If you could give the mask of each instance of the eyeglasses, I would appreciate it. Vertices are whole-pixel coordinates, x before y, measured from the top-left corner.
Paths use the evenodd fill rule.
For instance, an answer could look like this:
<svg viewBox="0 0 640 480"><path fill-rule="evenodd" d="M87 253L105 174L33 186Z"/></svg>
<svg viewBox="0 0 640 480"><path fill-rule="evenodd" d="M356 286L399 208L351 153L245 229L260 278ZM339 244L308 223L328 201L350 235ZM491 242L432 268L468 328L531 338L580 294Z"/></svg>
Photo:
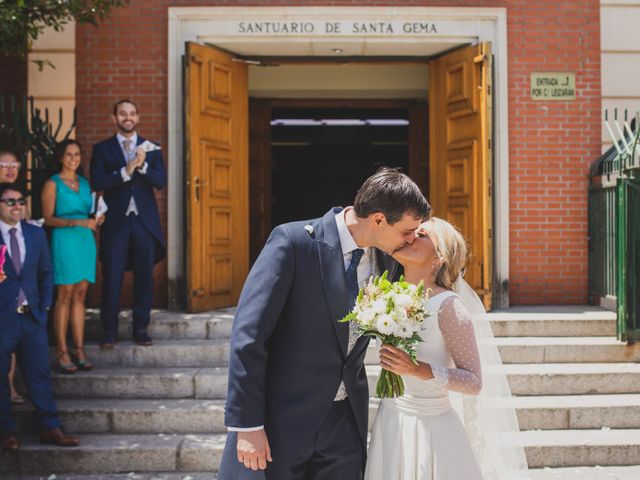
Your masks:
<svg viewBox="0 0 640 480"><path fill-rule="evenodd" d="M0 162L0 168L7 169L15 169L19 170L21 166L21 164L16 162Z"/></svg>
<svg viewBox="0 0 640 480"><path fill-rule="evenodd" d="M0 199L0 202L5 203L7 206L12 207L16 205L17 204L21 206L27 205L26 204L26 199L22 197L17 199L13 198L5 199Z"/></svg>

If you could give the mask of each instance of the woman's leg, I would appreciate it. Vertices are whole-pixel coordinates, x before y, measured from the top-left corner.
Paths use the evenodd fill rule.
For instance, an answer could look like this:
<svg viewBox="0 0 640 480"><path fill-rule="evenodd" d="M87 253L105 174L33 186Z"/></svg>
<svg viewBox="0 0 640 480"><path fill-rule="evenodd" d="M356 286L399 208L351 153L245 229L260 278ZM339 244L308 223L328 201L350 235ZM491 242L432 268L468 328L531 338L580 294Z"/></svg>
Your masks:
<svg viewBox="0 0 640 480"><path fill-rule="evenodd" d="M83 362L87 360L84 351L85 308L85 301L89 283L88 281L84 280L74 285L70 319L73 338L76 350L76 354L78 361Z"/></svg>
<svg viewBox="0 0 640 480"><path fill-rule="evenodd" d="M58 354L58 361L60 366L67 365L72 365L67 346L67 333L69 324L70 308L72 303L73 295L74 285L58 285L57 290L57 299L54 308L54 329Z"/></svg>

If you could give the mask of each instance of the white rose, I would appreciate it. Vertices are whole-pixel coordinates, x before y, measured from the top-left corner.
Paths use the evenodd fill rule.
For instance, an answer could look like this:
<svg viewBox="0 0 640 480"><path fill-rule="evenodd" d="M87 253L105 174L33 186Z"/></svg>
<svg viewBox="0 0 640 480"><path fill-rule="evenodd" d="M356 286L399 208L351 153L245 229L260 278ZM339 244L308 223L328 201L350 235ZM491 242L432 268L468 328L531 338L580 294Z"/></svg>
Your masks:
<svg viewBox="0 0 640 480"><path fill-rule="evenodd" d="M414 332L411 332L407 325L402 324L398 324L400 325L397 325L395 331L394 330L394 335L401 338L408 338L412 337L413 333Z"/></svg>
<svg viewBox="0 0 640 480"><path fill-rule="evenodd" d="M394 333L396 325L391 316L386 314L381 314L377 319L376 324L376 328L378 332L384 335L390 335Z"/></svg>
<svg viewBox="0 0 640 480"><path fill-rule="evenodd" d="M374 311L370 309L365 309L367 310L362 311L357 314L357 317L360 323L366 325L371 325L371 324L377 314Z"/></svg>
<svg viewBox="0 0 640 480"><path fill-rule="evenodd" d="M387 303L386 301L382 299L377 299L379 300L374 301L372 305L372 308L375 313L385 313L387 308Z"/></svg>
<svg viewBox="0 0 640 480"><path fill-rule="evenodd" d="M394 302L396 306L405 309L409 308L412 304L413 300L411 296L407 294L402 293L400 294L396 294L394 297Z"/></svg>
<svg viewBox="0 0 640 480"><path fill-rule="evenodd" d="M400 324L405 323L407 319L407 315L406 311L402 308L395 308L391 313L391 315L396 322Z"/></svg>

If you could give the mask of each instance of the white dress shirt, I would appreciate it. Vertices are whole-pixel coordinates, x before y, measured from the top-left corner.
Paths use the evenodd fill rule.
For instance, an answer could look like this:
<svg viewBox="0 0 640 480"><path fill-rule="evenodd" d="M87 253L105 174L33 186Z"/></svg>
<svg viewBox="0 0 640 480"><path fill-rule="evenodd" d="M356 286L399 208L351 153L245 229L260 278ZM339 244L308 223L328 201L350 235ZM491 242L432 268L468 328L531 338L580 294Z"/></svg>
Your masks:
<svg viewBox="0 0 640 480"><path fill-rule="evenodd" d="M124 157L127 164L135 158L138 137L136 132L128 138L119 133L117 133L116 137L121 148ZM127 209L125 215L126 216L132 213L138 216L138 210L133 195L132 195ZM122 179L126 182L131 180L131 176L126 172L126 166L121 168L120 172ZM127 152L123 143L128 140L132 141L131 152ZM143 166L139 169L139 173L146 174L148 166L145 160Z"/></svg>
<svg viewBox="0 0 640 480"><path fill-rule="evenodd" d="M345 272L350 264L353 250L360 248L353 238L347 227L345 219L345 213L353 207L348 207L335 216L339 238L343 255ZM375 271L374 264L374 255L372 247L363 248L364 252L357 269L358 286L361 286L368 281L371 275ZM352 350L358 337L355 326L349 323L350 333L349 331L348 353ZM249 432L261 430L265 426L261 426L241 428L237 427L227 427L228 431L241 432ZM342 381L337 392L334 400L342 400L347 398L346 389Z"/></svg>
<svg viewBox="0 0 640 480"><path fill-rule="evenodd" d="M363 248L359 246L353 238L346 224L345 215L347 211L352 209L352 207L348 207L336 215L336 222L343 255L345 270L348 268L354 250L362 248L364 252L357 269L357 276L358 286L361 287L368 281L373 271L373 250L371 247ZM356 325L352 322L349 322L349 335L347 351L347 356L351 352L359 336ZM347 398L346 386L341 382L335 398L336 401L343 400Z"/></svg>
<svg viewBox="0 0 640 480"><path fill-rule="evenodd" d="M0 230L5 245L7 249L6 253L11 257L13 256L13 252L11 250L11 238L10 229L16 228L16 237L20 251L20 262L23 266L26 256L26 246L24 237L21 226L21 222L18 222L14 227L1 221L0 222ZM11 262L13 258L6 258L6 262ZM27 305L26 299L23 303L23 305Z"/></svg>

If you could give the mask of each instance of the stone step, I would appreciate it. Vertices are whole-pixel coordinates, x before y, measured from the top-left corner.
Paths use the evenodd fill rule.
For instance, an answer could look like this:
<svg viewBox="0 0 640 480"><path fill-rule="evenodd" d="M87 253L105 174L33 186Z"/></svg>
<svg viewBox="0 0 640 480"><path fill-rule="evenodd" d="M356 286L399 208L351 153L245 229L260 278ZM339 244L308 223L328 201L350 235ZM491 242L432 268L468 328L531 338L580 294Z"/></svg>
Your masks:
<svg viewBox="0 0 640 480"><path fill-rule="evenodd" d="M509 337L495 339L504 364L521 363L599 363L636 362L640 361L640 344L628 345L610 337ZM100 350L98 343L88 343L85 347L87 356L98 367L224 367L228 366L229 348L228 340L222 339L205 340L185 339L171 340L155 340L154 345L147 347L139 346L128 340L119 342L113 350ZM378 361L378 346L372 340L365 359L366 365L376 365ZM54 369L57 361L55 348L51 347L50 352L50 362Z"/></svg>
<svg viewBox="0 0 640 480"><path fill-rule="evenodd" d="M640 362L640 344L629 345L625 342L618 342L614 335L610 337L510 337L496 338L496 345L498 346L503 363L592 363Z"/></svg>
<svg viewBox="0 0 640 480"><path fill-rule="evenodd" d="M576 395L609 394L640 393L640 364L634 363L597 363L587 364L565 363L549 363L545 364L505 364L501 368L507 375L511 390L514 395Z"/></svg>
<svg viewBox="0 0 640 480"><path fill-rule="evenodd" d="M215 480L215 474L212 472L182 472L178 473L164 472L140 473L134 472L130 472L125 474L84 474L80 475L68 474L59 474L52 478L51 475L32 475L10 474L3 475L2 480Z"/></svg>
<svg viewBox="0 0 640 480"><path fill-rule="evenodd" d="M224 435L83 435L81 447L71 449L63 449L39 445L33 437L24 440L22 449L13 453L0 452L0 473L14 473L31 474L47 472L82 474L118 473L160 471L169 472L213 472L217 469L224 444ZM556 430L519 432L513 440L524 447L530 468L557 467L612 466L635 465L640 457L640 430Z"/></svg>
<svg viewBox="0 0 640 480"><path fill-rule="evenodd" d="M532 469L527 472L528 480L638 480L640 476L640 466L610 467L597 466L595 467L576 467ZM211 472L169 473L165 472L143 473L130 472L126 474L84 475L60 474L51 479L48 475L42 476L6 474L2 480L215 480Z"/></svg>
<svg viewBox="0 0 640 480"><path fill-rule="evenodd" d="M74 433L149 434L160 433L171 434L226 433L224 422L224 400L169 399L155 400L127 399L59 399L57 403L59 416L66 430ZM34 410L29 406L14 407L14 414L19 426L18 431L36 433L38 429L38 422Z"/></svg>
<svg viewBox="0 0 640 480"><path fill-rule="evenodd" d="M119 368L97 368L89 372L79 372L74 375L52 373L54 392L57 398L147 398L152 399L173 398L225 399L227 387L227 369L219 367L193 368L189 367L175 368L141 368L123 367ZM628 363L606 364L567 364L509 364L501 367L507 375L513 395L575 395L640 393L640 364ZM367 365L370 391L374 391L380 369L378 365Z"/></svg>
<svg viewBox="0 0 640 480"><path fill-rule="evenodd" d="M153 346L140 346L128 340L118 342L112 350L101 350L98 343L89 343L85 345L85 351L87 356L96 367L114 367L118 366L129 367L224 367L228 365L229 351L229 340L219 339L207 340L181 339L171 340L154 340ZM57 362L56 350L52 347L49 355L51 364L54 369Z"/></svg>
<svg viewBox="0 0 640 480"><path fill-rule="evenodd" d="M624 342L620 342L614 337L496 337L495 341L504 364L533 363L599 363L640 362L640 344L629 345ZM372 340L365 358L365 365L378 365L378 348L376 343Z"/></svg>
<svg viewBox="0 0 640 480"><path fill-rule="evenodd" d="M224 400L178 399L147 400L143 399L60 399L57 403L59 415L66 430L78 433L107 433L130 434L174 433L225 433L224 420ZM514 397L510 402L517 411L520 428L524 430L542 429L546 430L616 428L640 428L640 395L622 395L548 396ZM30 406L14 407L16 418L21 432L36 432L38 428L35 414ZM379 404L379 399L371 398L368 421L372 427Z"/></svg>
<svg viewBox="0 0 640 480"><path fill-rule="evenodd" d="M500 337L513 336L561 336L574 337L597 336L616 336L616 313L592 306L522 306L488 313L495 335ZM195 314L157 310L152 311L149 333L155 339L220 339L229 337L236 307ZM87 309L86 338L92 341L99 341L102 331L98 309ZM120 314L119 334L122 339L131 339L131 312L127 310Z"/></svg>
<svg viewBox="0 0 640 480"><path fill-rule="evenodd" d="M497 337L508 337L517 336L532 337L536 336L545 337L550 335L572 337L599 336L616 336L616 313L593 306L564 306L522 306L514 307L504 310L496 310L488 314L494 333Z"/></svg>
<svg viewBox="0 0 640 480"><path fill-rule="evenodd" d="M225 399L227 391L227 369L221 368L139 368L124 367L120 368L97 368L88 372L79 372L73 375L68 375L57 373L51 374L55 397L76 399L80 398L155 399L174 399L187 398L210 399Z"/></svg>
<svg viewBox="0 0 640 480"><path fill-rule="evenodd" d="M619 429L640 429L640 394L612 394L610 395L580 395L558 396L535 396L513 397L510 402L516 408L520 429L525 430L541 429L545 430L614 428Z"/></svg>
<svg viewBox="0 0 640 480"><path fill-rule="evenodd" d="M148 330L150 336L155 340L182 339L220 339L229 338L236 307L229 308L194 314L179 312L172 312L164 310L153 310L151 314L151 320ZM98 341L102 334L102 328L99 316L99 311L95 309L87 309L85 336L88 341ZM120 313L119 328L119 339L131 339L131 311L129 310Z"/></svg>
<svg viewBox="0 0 640 480"><path fill-rule="evenodd" d="M110 474L136 472L212 472L218 469L225 439L224 435L157 435L81 435L81 446L74 448L63 448L40 445L34 437L23 438L22 448L16 452L0 452L0 471L3 479L5 473L35 474L48 475L54 472L58 475L62 473L71 472L78 478L80 474Z"/></svg>
<svg viewBox="0 0 640 480"><path fill-rule="evenodd" d="M599 430L557 430L527 431L518 433L516 442L525 447L526 456L530 468L556 467L611 466L637 465L640 460L640 429L631 429L611 430L601 429Z"/></svg>
<svg viewBox="0 0 640 480"><path fill-rule="evenodd" d="M530 480L636 480L640 479L640 466L596 466L594 467L579 467L531 469L528 473Z"/></svg>

